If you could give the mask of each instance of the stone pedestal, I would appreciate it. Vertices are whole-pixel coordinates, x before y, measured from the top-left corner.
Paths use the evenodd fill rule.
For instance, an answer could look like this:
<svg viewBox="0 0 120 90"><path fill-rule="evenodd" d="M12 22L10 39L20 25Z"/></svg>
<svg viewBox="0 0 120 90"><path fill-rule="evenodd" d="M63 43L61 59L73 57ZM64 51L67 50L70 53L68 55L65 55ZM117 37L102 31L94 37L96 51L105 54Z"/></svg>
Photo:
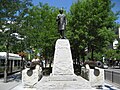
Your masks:
<svg viewBox="0 0 120 90"><path fill-rule="evenodd" d="M30 70L29 68L24 69L22 72L22 83L24 87L33 87L34 85L35 84L36 84L41 77L42 76L40 66L39 65L37 66L36 67L34 70Z"/></svg>
<svg viewBox="0 0 120 90"><path fill-rule="evenodd" d="M91 86L104 86L104 69L102 69L95 67L97 68L93 69L90 69L89 72L89 79ZM95 75L95 69L97 70L99 70L99 72L100 72L98 76Z"/></svg>
<svg viewBox="0 0 120 90"><path fill-rule="evenodd" d="M53 66L52 75L73 75L74 74L73 65L72 57L71 52L69 41L66 39L58 39L56 43L54 57L54 64L53 62L54 65Z"/></svg>
<svg viewBox="0 0 120 90"><path fill-rule="evenodd" d="M40 81L40 82L37 83L36 88L38 90L74 90L83 89L81 90L85 89L87 90L88 89L92 89L89 82L81 77L79 76L77 76L74 74L73 65L72 57L71 52L69 41L66 39L58 39L55 46L54 60L52 73L51 75L47 77L43 77Z"/></svg>
<svg viewBox="0 0 120 90"><path fill-rule="evenodd" d="M58 39L56 43L55 48L54 60L52 74L50 76L46 76L44 77L36 84L33 86L37 89L35 90L81 90L79 89L84 90L94 90L90 85L90 83L86 80L79 76L77 76L74 74L73 65L72 57L71 52L69 41L66 39Z"/></svg>
<svg viewBox="0 0 120 90"><path fill-rule="evenodd" d="M90 69L89 65L87 63L86 67L82 67L81 73L82 77L83 77L89 81L91 86L94 86L92 87L97 86L104 86L104 69L103 69L96 67L94 68L96 69Z"/></svg>

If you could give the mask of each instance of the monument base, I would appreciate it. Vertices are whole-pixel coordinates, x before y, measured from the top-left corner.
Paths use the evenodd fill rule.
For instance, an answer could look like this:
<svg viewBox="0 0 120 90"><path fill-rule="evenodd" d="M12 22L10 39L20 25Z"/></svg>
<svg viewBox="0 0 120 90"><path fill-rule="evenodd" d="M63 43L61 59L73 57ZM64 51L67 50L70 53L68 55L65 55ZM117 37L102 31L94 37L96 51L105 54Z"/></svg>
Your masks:
<svg viewBox="0 0 120 90"><path fill-rule="evenodd" d="M58 39L56 43L55 49L54 60L53 68L52 73L50 76L43 77L38 83L34 85L35 89L38 90L77 90L75 89L79 90L82 89L82 90L86 89L84 90L94 90L90 85L90 83L86 80L79 76L76 76L74 73L73 64L71 52L69 41L66 39ZM25 89L26 88L22 89L25 90Z"/></svg>
<svg viewBox="0 0 120 90"><path fill-rule="evenodd" d="M73 64L71 52L69 41L66 39L58 39L56 43L55 49L54 60L52 74L50 76L46 77L44 77L37 83L36 88L38 90L65 90L63 89L67 90L65 89L69 90L82 89L91 89L90 83L86 80L79 76L79 77L74 74Z"/></svg>
<svg viewBox="0 0 120 90"><path fill-rule="evenodd" d="M54 59L53 67L52 71L52 75L74 75L73 63L71 51L69 41L68 39L58 39L56 42L55 48Z"/></svg>
<svg viewBox="0 0 120 90"><path fill-rule="evenodd" d="M90 90L88 89L92 90L92 87L91 87L89 82L81 77L80 76L72 75L55 75L57 76L52 76L44 77L41 79L42 80L38 82L35 86L37 90L73 90L78 89L76 90L83 89L88 90L86 89Z"/></svg>
<svg viewBox="0 0 120 90"><path fill-rule="evenodd" d="M64 76L66 75L60 76L58 74L58 78L57 75L55 76L46 76L42 78L39 82L32 87L31 88L29 87L23 87L23 84L21 84L12 89L13 90L96 90L96 89L91 87L89 82L81 77L81 76L72 75Z"/></svg>

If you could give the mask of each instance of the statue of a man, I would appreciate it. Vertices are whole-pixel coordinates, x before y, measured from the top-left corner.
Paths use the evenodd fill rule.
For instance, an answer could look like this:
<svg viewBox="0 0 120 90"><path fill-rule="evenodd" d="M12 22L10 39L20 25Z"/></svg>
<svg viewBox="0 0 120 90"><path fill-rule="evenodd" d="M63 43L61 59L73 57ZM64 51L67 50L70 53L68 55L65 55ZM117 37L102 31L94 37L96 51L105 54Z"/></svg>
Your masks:
<svg viewBox="0 0 120 90"><path fill-rule="evenodd" d="M63 14L63 9L60 9L59 12L60 12L57 16L56 22L57 20L58 24L58 30L60 33L62 39L64 39L65 38L64 31L66 28L67 22L65 14Z"/></svg>

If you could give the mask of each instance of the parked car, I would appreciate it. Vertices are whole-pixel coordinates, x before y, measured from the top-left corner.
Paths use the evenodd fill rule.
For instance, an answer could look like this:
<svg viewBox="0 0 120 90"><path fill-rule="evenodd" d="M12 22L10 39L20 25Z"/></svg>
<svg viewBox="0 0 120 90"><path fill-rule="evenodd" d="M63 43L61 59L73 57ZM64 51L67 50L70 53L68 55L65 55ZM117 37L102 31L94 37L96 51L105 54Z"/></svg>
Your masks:
<svg viewBox="0 0 120 90"><path fill-rule="evenodd" d="M103 66L104 69L108 69L108 65L105 63Z"/></svg>

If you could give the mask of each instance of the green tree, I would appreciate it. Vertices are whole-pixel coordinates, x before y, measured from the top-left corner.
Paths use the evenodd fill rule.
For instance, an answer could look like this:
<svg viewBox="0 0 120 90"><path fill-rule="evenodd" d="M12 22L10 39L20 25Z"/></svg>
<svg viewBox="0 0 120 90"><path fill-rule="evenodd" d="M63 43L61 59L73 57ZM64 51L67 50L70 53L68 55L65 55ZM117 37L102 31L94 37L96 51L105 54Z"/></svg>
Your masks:
<svg viewBox="0 0 120 90"><path fill-rule="evenodd" d="M58 37L57 32L56 17L58 13L58 9L54 7L51 7L47 4L38 3L40 4L36 6L34 6L28 10L29 12L25 19L25 22L23 24L23 32L24 30L26 37L27 35L27 39L28 43L27 41L29 47L28 48L29 50L30 46L31 46L38 49L41 49L41 55L45 57L45 59L49 59L49 57L53 57L54 50L54 46L55 42Z"/></svg>
<svg viewBox="0 0 120 90"><path fill-rule="evenodd" d="M16 43L16 39L14 38L11 39L11 38L10 38L11 36L10 36L12 33L19 33L21 29L21 25L23 25L21 24L22 23L27 13L28 8L30 8L31 5L32 5L31 0L0 0L0 13L2 13L0 14L0 21L2 22L0 23L0 28L3 33L2 32L1 39L2 40L0 44L1 47L5 44L3 44L5 41L8 40L8 42L11 42L9 43L10 45L9 46L10 46L12 52L16 52L18 49L17 49L18 47L16 49L17 49L16 51L13 51L13 48L15 50L14 48L16 47L11 47L12 45L11 44L13 44L14 43L15 44ZM5 49L3 48L1 49L1 51L4 51ZM12 39L14 39L13 41ZM4 36L2 37L2 36ZM18 40L17 40L18 41ZM20 49L19 50L20 50Z"/></svg>
<svg viewBox="0 0 120 90"><path fill-rule="evenodd" d="M88 52L91 52L91 59L93 59L93 51L98 52L102 50L102 48L107 46L114 40L115 36L113 26L114 28L116 24L115 21L117 19L116 15L112 12L111 7L112 9L110 0L105 1L103 0L79 0L76 2L72 4L70 11L69 26L69 30L72 30L68 32L69 38L70 38L72 43L73 53L76 53L75 56L76 54L75 58L79 58L79 56L80 54L83 58L84 61L85 51L86 46L88 48Z"/></svg>
<svg viewBox="0 0 120 90"><path fill-rule="evenodd" d="M5 61L4 66L5 64L4 77L4 82L7 82L7 67L9 63L8 64L8 59L9 53L8 55L10 48L13 48L10 46L14 46L12 44L14 43L12 39L16 40L13 38L11 38L11 35L14 33L18 32L18 29L19 31L21 26L20 22L22 21L26 14L26 8L30 6L31 4L32 3L27 0L0 0L0 14L1 12L0 17L0 30L2 31L2 35L0 34L2 37L3 35L2 39L0 37L0 41L1 40L4 40L0 42L0 47L4 45L4 44L1 43L5 42L5 47L6 45L5 49L3 47L3 50L7 50L6 51L6 55L7 59ZM1 50L2 52L2 49Z"/></svg>

